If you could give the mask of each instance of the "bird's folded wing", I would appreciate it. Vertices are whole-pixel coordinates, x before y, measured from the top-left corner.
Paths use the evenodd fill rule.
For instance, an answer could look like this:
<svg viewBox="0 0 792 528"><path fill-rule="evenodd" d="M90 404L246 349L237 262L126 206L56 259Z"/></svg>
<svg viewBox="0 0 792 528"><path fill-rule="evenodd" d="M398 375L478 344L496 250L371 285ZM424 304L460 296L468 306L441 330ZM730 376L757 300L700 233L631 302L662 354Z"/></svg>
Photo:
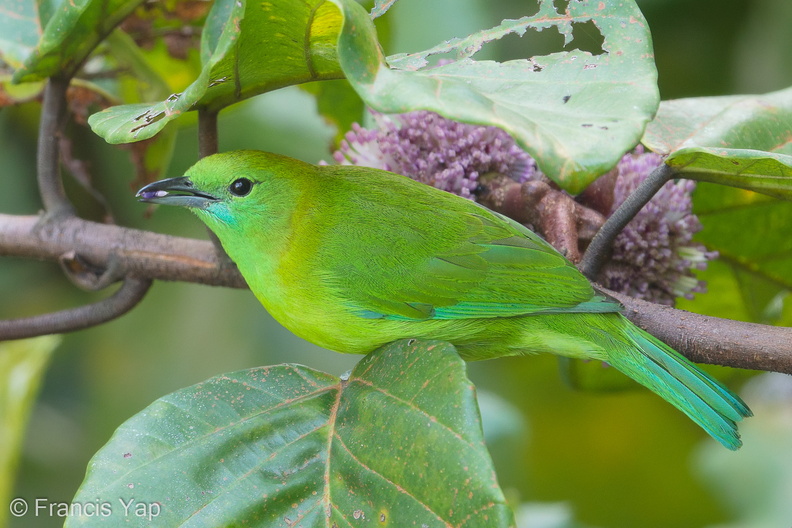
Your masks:
<svg viewBox="0 0 792 528"><path fill-rule="evenodd" d="M362 317L413 320L440 319L489 318L545 313L574 312L614 312L622 309L618 302L596 293L588 281L573 265L539 237L518 223L471 203L470 212L445 218L442 211L435 211L437 222L428 229L422 224L403 217L399 231L389 230L389 234L367 248L366 257L356 268L347 268L336 284L352 310ZM406 248L404 252L395 251L393 246L401 243Z"/></svg>

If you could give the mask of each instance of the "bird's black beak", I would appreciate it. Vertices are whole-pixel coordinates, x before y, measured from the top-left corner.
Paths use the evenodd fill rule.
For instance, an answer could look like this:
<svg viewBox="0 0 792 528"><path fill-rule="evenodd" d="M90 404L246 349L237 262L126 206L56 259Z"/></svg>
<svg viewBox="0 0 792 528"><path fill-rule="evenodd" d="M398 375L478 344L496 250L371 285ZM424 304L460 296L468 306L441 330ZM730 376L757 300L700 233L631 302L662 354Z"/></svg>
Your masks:
<svg viewBox="0 0 792 528"><path fill-rule="evenodd" d="M205 208L211 203L219 200L219 198L207 193L196 190L192 181L187 177L177 177L162 180L151 183L142 188L137 192L136 197L142 202L198 208Z"/></svg>

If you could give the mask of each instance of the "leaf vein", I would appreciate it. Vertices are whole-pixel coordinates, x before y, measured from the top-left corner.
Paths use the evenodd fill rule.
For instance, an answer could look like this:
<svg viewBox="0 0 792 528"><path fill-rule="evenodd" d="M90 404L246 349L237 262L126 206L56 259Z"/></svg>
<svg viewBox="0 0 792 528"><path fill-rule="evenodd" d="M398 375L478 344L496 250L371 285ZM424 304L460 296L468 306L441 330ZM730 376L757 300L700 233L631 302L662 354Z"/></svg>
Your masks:
<svg viewBox="0 0 792 528"><path fill-rule="evenodd" d="M396 490L414 500L439 520L444 523L447 528L455 528L448 521L442 518L438 513L434 511L426 504L400 485L392 481L377 471L367 465L357 458L340 437L336 431L334 435L338 443L359 466L368 471L381 478L396 489Z"/></svg>

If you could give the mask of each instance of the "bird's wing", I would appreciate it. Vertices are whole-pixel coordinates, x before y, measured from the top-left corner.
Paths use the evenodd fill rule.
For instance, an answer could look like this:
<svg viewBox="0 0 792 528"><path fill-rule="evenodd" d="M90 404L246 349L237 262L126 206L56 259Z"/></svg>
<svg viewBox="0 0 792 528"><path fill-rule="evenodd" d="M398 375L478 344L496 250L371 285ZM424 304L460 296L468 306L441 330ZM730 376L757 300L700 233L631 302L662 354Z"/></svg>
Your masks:
<svg viewBox="0 0 792 528"><path fill-rule="evenodd" d="M612 312L621 310L619 303L595 292L589 282L573 265L542 239L520 224L471 202L464 202L468 204L455 211L440 209L433 203L426 205L430 210L419 211L414 204L409 211L379 206L381 224L376 240L368 240L359 258L335 260L345 263L335 276L335 289L351 309L362 317L414 320L506 317L538 313L579 312ZM355 221L345 223L347 229L355 230ZM372 222L370 216L356 222ZM354 233L348 233L346 239L354 238Z"/></svg>

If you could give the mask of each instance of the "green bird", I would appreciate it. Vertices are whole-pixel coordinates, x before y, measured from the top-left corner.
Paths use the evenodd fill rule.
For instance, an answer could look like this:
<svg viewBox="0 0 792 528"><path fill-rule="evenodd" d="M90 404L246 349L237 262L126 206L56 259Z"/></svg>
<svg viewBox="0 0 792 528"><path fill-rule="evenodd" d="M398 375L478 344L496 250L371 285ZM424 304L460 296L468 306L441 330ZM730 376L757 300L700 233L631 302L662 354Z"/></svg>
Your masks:
<svg viewBox="0 0 792 528"><path fill-rule="evenodd" d="M752 413L742 400L661 341L633 325L620 312L623 308L617 301L597 291L572 263L526 227L475 203L396 174L371 168L348 166L316 166L274 154L256 151L234 151L206 157L189 169L185 176L153 182L138 191L140 201L189 207L214 232L258 299L275 319L295 334L324 348L341 352L365 354L389 342L405 338L433 339L451 342L466 361L547 352L566 357L604 361L653 391L686 414L729 450L741 445L736 423Z"/></svg>

